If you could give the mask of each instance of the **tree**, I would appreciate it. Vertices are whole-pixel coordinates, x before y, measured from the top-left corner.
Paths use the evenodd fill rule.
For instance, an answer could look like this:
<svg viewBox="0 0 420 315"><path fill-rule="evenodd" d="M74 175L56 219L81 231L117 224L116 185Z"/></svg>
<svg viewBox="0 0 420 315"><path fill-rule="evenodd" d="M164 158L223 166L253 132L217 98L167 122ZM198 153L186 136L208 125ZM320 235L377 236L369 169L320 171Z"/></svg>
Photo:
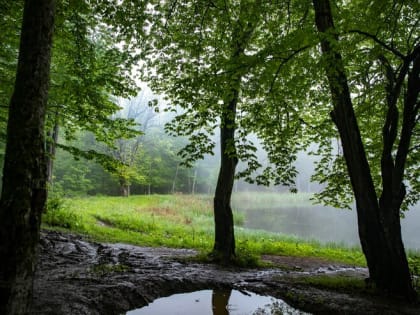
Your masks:
<svg viewBox="0 0 420 315"><path fill-rule="evenodd" d="M144 177L145 177L141 168L141 153L144 140L143 137L146 131L152 124L153 120L157 114L152 108L148 106L148 100L145 101L144 92L143 92L135 98L126 101L119 112L113 115L113 118L132 120L137 125L136 129L138 129L137 135L128 139L124 139L122 138L116 139L114 144L106 148L107 153L121 163L121 166L114 172L118 179L120 186L120 195L126 197L130 195L130 187L133 181L138 182L144 181Z"/></svg>
<svg viewBox="0 0 420 315"><path fill-rule="evenodd" d="M115 139L133 136L131 121L112 117L120 108L115 100L117 96L126 97L135 94L136 86L128 71L135 60L129 52L117 47L120 41L109 33L109 27L104 23L97 23L106 19L97 11L108 3L95 3L82 0L67 2L61 2L57 10L57 31L55 37L53 51L50 97L48 107L47 149L49 154L48 165L50 180L52 174L52 170L59 130L64 131L65 139L72 140L80 129L90 131L98 140L110 145L114 143ZM62 145L61 147L76 154L80 151Z"/></svg>
<svg viewBox="0 0 420 315"><path fill-rule="evenodd" d="M214 202L215 233L214 254L222 257L223 261L229 262L235 254L235 244L232 209L230 205L236 167L238 160L235 144L236 117L239 98L241 90L241 82L245 74L245 69L237 69L229 75L222 100L223 101L220 118L220 149L221 154L220 159L221 163L215 191ZM235 66L240 64L240 59L244 57L245 51L249 46L249 42L257 25L258 19L254 15L256 11L256 7L261 4L257 1L250 6L240 2L239 14L231 36L229 63Z"/></svg>
<svg viewBox="0 0 420 315"><path fill-rule="evenodd" d="M48 90L52 40L54 21L54 0L43 0L39 1L27 0L24 6L18 64L14 91L10 102L7 132L7 141L3 177L3 184L0 205L0 254L2 258L0 262L0 314L23 314L27 313L31 298L33 277L36 258L36 252L39 236L41 214L44 208L47 194L46 187L46 168L44 146L44 127Z"/></svg>
<svg viewBox="0 0 420 315"><path fill-rule="evenodd" d="M215 230L214 257L226 262L230 261L235 254L234 232L230 200L235 176L244 176L251 180L251 174L264 166L257 160L255 145L246 137L253 132L259 132L264 119L262 114L258 125L252 118L254 113L263 111L268 104L278 104L281 93L270 87L279 75L280 68L293 56L302 51L302 36L298 36L302 18L287 19L288 5L280 6L262 1L196 1L187 3L161 2L149 10L149 22L148 36L143 49L146 65L143 78L150 83L152 88L166 95L171 104L170 109L178 114L166 130L175 135L187 136L191 142L179 153L188 167L206 154L211 154L216 143L211 140L216 128L220 128L220 159L221 163L214 200ZM289 132L290 137L285 136L278 144L288 146L281 156L269 155L269 161L276 167L267 167L255 179L264 185L271 183L293 185L294 168L292 161L300 145L296 140L300 135L300 127ZM285 119L276 125L276 134L284 136L289 127ZM305 6L296 6L296 16L305 16ZM286 31L279 29L279 20L286 23L291 20ZM286 105L283 112L278 106L277 115L282 118L289 110ZM246 168L237 172L236 167L239 160L244 162ZM292 38L298 43L291 48L283 43L290 43Z"/></svg>
<svg viewBox="0 0 420 315"><path fill-rule="evenodd" d="M121 42L109 32L109 26L102 22L106 19L99 11L108 6L112 7L112 3L106 2L95 3L82 0L58 2L56 12L56 28L51 65L51 83L48 102L46 126L46 139L48 174L49 184L53 187L52 176L57 144L59 137L59 132L65 136L59 139L73 140L80 130L87 130L92 132L98 140L110 144L117 138L132 136L131 122L124 119L112 119L111 116L120 109L111 96L127 97L135 93L136 86L129 72L130 67L136 59L127 51L117 46ZM10 99L14 76L13 72L16 67L18 44L13 35L18 32L19 16L22 4L16 1L9 3L5 1L1 6L1 11L3 19L1 40L4 44L0 49L0 78L1 82L0 93L0 147L4 145L3 129L3 116L7 117L7 107L6 103ZM75 154L84 154L85 152L66 146L61 143L61 147Z"/></svg>
<svg viewBox="0 0 420 315"><path fill-rule="evenodd" d="M383 39L360 29L351 31L375 42L376 57L384 67L385 71L381 86L385 87L386 107L382 111L385 117L382 121L382 147L380 151L380 189L375 184L368 158L353 104L344 62L339 48L340 42L333 21L333 13L328 0L314 0L315 18L317 28L320 32L323 61L330 88L333 106L331 117L339 132L345 161L356 203L360 241L369 267L370 277L379 289L414 300L416 294L412 286L407 260L401 236L400 212L406 193L406 186L404 182L404 174L410 151L419 151L410 145L418 121L420 84L420 49L419 38L415 31L416 25L411 23L408 40L403 44L408 51L404 54L398 50L398 41L394 41L394 36L398 34L398 27L394 28L395 33ZM399 6L400 17L409 16L416 11L410 4ZM401 60L396 68L385 55L384 50ZM376 81L371 79L369 86L375 85ZM399 117L401 107L403 116ZM377 34L382 36L380 29ZM389 39L392 44L386 44ZM401 92L405 87L405 93Z"/></svg>

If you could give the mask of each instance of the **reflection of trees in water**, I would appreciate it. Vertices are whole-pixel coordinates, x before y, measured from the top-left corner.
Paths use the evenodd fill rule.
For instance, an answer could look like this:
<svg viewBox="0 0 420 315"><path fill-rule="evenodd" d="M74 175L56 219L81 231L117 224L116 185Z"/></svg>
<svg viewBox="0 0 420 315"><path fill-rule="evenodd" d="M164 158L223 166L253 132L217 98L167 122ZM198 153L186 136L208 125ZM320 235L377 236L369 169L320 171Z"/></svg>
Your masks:
<svg viewBox="0 0 420 315"><path fill-rule="evenodd" d="M286 303L282 301L277 300L273 298L271 303L264 306L264 308L258 308L254 313L253 311L252 315L300 315L309 314L304 312L297 310L290 306Z"/></svg>
<svg viewBox="0 0 420 315"><path fill-rule="evenodd" d="M229 315L228 305L232 290L226 289L225 290L215 289L212 293L212 307L213 315Z"/></svg>
<svg viewBox="0 0 420 315"><path fill-rule="evenodd" d="M281 300L276 299L272 298L270 303L260 307L251 314L254 315L284 315L288 314L293 315L304 314L308 314L297 310ZM229 303L230 298L233 290L227 289L216 289L212 291L212 309L213 315L230 315L230 310L234 311ZM243 292L241 293L250 296L252 296Z"/></svg>

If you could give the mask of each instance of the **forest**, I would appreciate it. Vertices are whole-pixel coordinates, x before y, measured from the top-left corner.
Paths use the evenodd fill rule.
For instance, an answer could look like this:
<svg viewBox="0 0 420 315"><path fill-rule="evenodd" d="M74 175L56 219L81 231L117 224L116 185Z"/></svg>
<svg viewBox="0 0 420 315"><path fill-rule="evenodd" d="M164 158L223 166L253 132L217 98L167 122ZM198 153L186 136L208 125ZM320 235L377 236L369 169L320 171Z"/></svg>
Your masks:
<svg viewBox="0 0 420 315"><path fill-rule="evenodd" d="M359 0L355 1L303 0L272 1L258 0L38 0L12 1L0 0L0 157L2 166L0 216L0 314L31 314L31 309L52 315L36 304L41 276L37 269L44 270L48 244L62 241L54 232L73 242L127 243L131 245L190 249L199 252L192 259L225 268L266 267L261 259L269 255L293 257L315 257L366 268L365 288L353 290L403 301L407 307L418 307L418 283L420 254L407 250L402 234L401 219L418 206L419 197L420 129L420 2L416 0ZM249 219L236 211L238 198L263 216L270 203L295 209L304 208L310 203L355 211L359 246L355 249L334 248L282 235L243 228L243 223ZM113 264L105 273L126 272L134 262ZM135 308L122 307L109 312L119 314ZM278 293L293 304L300 299ZM250 205L252 199L259 205L254 209Z"/></svg>

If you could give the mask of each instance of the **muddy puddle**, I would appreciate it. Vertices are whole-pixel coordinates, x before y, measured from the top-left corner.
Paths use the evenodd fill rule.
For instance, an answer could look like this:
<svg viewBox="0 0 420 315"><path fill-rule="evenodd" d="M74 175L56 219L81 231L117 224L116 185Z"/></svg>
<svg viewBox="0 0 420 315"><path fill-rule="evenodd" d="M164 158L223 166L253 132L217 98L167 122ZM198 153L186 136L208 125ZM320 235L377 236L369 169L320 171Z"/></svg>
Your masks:
<svg viewBox="0 0 420 315"><path fill-rule="evenodd" d="M420 306L367 295L362 292L338 292L308 285L298 279L319 275L367 278L367 269L343 266L312 257L293 257L264 255L263 259L271 262L278 267L263 269L249 269L197 263L187 259L196 255L195 251L187 249L153 248L119 244L95 243L82 236L50 231L44 231L41 235L40 254L34 286L34 294L32 315L40 314L45 315L70 314L75 315L168 314L230 315L247 314L257 315L270 314L302 314L298 310L314 314L420 314ZM137 313L160 304L163 299L171 311ZM283 311L272 312L272 307L281 307ZM177 309L189 303L190 314L185 308ZM170 304L172 300L176 300L177 305ZM186 292L194 292L186 295L178 295ZM193 307L199 307L198 313Z"/></svg>
<svg viewBox="0 0 420 315"><path fill-rule="evenodd" d="M193 292L177 294L162 298L157 299L147 306L127 312L126 315L194 315L198 314L203 315L254 315L277 314L303 315L310 314L298 310L292 307L282 300L273 297L260 295L248 291L228 290L220 290L201 290Z"/></svg>

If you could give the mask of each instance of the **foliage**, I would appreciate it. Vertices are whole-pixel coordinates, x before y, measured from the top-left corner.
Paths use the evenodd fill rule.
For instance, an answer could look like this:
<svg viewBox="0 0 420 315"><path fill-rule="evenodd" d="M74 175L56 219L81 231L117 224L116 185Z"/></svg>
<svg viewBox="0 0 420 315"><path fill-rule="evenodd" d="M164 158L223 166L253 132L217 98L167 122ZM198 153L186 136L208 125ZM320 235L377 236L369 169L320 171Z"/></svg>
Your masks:
<svg viewBox="0 0 420 315"><path fill-rule="evenodd" d="M20 25L22 24L22 18L23 6L21 2L15 1L11 2L2 0L0 3L0 15L2 18L0 24L2 31L0 35L0 42L2 43L0 46L0 166L3 167L6 139L6 133L8 113L8 109L12 93L17 64L20 29Z"/></svg>
<svg viewBox="0 0 420 315"><path fill-rule="evenodd" d="M299 19L304 19L308 6L297 3L293 8L261 1L248 2L244 1L195 1L191 3L167 2L160 3L152 1L153 6L148 10L148 22L150 26L143 49L145 63L143 79L149 82L153 89L164 94L170 102L168 110L175 112L178 116L165 127L169 133L188 137L189 143L179 152L187 166L207 154L212 154L215 143L212 138L215 129L224 123L224 116L231 118L237 115L235 140L227 148L228 154L238 157L246 166L237 175L262 184L280 184L293 185L293 178L296 174L293 163L297 151L304 146L305 142L297 142L301 138L302 124L298 122L299 107L302 102L297 103L295 99L297 95L281 89L285 82L297 81L297 77L289 80L282 80L279 73L292 55L297 55L307 44L302 28L305 24ZM254 131L260 135L266 150L270 152L268 158L271 165L262 165L255 154L255 145L246 137ZM231 113L227 112L227 105L230 94L233 90L241 91L236 111ZM278 25L289 22L287 31L279 30ZM265 168L254 178L250 175L261 167ZM285 12L294 10L293 21ZM293 47L287 47L286 43L291 43L293 38ZM285 67L285 73L291 70ZM276 120L269 118L275 116Z"/></svg>
<svg viewBox="0 0 420 315"><path fill-rule="evenodd" d="M53 189L57 190L60 186L67 195L72 194L68 181L64 181L64 177L75 176L71 169L76 168L84 169L85 178L90 181L91 185L77 188L81 195L91 194L118 195L120 182L117 174L124 170L134 173L130 176L131 192L135 194L170 193L174 187L174 192L190 193L192 188L191 170L179 166L180 160L176 153L186 141L181 138L173 138L165 134L161 126L153 124L139 140L139 146L131 167L116 156L120 150L106 146L97 142L92 134L81 132L77 134L77 140L67 141L63 139L59 139L58 149L54 160L53 181ZM197 175L195 191L207 192L214 184L214 179L205 175L209 172L213 171L218 165L207 162L196 166ZM156 121L162 121L166 119L163 114L159 114ZM128 139L124 146L128 146L137 139ZM127 140L121 139L117 142L123 142Z"/></svg>
<svg viewBox="0 0 420 315"><path fill-rule="evenodd" d="M51 77L46 125L47 147L50 152L49 159L54 159L53 151L48 148L55 147L54 133L59 131L58 126L64 127L65 137L68 140L74 139L80 130L87 130L93 133L99 141L112 145L115 139L132 137L135 133L132 120L112 118L113 114L119 109L114 97L119 96L127 97L136 93L137 87L130 73L136 59L130 51L121 49L119 40L109 32L109 27L105 22L112 22L100 13L103 7L112 3L77 0L75 1L59 1L56 8L55 29L51 69ZM0 152L4 145L5 125L9 100L10 100L16 66L20 24L22 12L22 3L1 1L2 28L0 54ZM115 161L101 157L91 150L84 152L78 148L64 147L77 157L95 157L95 161L102 162L107 169L115 169L121 166Z"/></svg>
<svg viewBox="0 0 420 315"><path fill-rule="evenodd" d="M236 246L236 255L233 262L235 265L243 267L255 267L263 265L260 256L251 250L247 243L247 240L241 240Z"/></svg>
<svg viewBox="0 0 420 315"><path fill-rule="evenodd" d="M111 144L113 139L131 134L131 125L129 121L111 119L111 115L120 108L110 96L128 96L134 94L135 84L127 72L131 67L134 61L127 51L122 51L117 47L118 41L109 33L106 24L98 23L102 17L94 14L95 9L94 5L82 0L64 2L57 8L58 14L54 47L54 54L52 70L49 113L51 125L57 123L65 128L66 137L71 139L75 131L82 129L90 131L95 134L98 140Z"/></svg>
<svg viewBox="0 0 420 315"><path fill-rule="evenodd" d="M73 156L76 161L82 158L88 160L92 160L99 164L106 170L110 172L117 172L118 168L124 167L123 163L105 154L92 149L86 149L88 150L81 149L75 146L57 143L57 147L69 153Z"/></svg>
<svg viewBox="0 0 420 315"><path fill-rule="evenodd" d="M65 194L70 197L80 195L92 188L92 184L90 180L86 176L88 171L87 167L78 167L72 166L69 173L65 174L62 179L62 183L66 188ZM62 191L64 191L58 187L54 188ZM57 183L56 186L61 184Z"/></svg>
<svg viewBox="0 0 420 315"><path fill-rule="evenodd" d="M420 273L420 256L418 252L410 252L409 250L407 259L410 267L410 272L412 276L413 286L417 291L420 291L420 281L419 277Z"/></svg>
<svg viewBox="0 0 420 315"><path fill-rule="evenodd" d="M42 216L42 222L52 227L59 227L69 229L82 229L84 224L80 215L70 209L65 200L61 197L56 195L57 196L50 197L47 201L46 210Z"/></svg>

